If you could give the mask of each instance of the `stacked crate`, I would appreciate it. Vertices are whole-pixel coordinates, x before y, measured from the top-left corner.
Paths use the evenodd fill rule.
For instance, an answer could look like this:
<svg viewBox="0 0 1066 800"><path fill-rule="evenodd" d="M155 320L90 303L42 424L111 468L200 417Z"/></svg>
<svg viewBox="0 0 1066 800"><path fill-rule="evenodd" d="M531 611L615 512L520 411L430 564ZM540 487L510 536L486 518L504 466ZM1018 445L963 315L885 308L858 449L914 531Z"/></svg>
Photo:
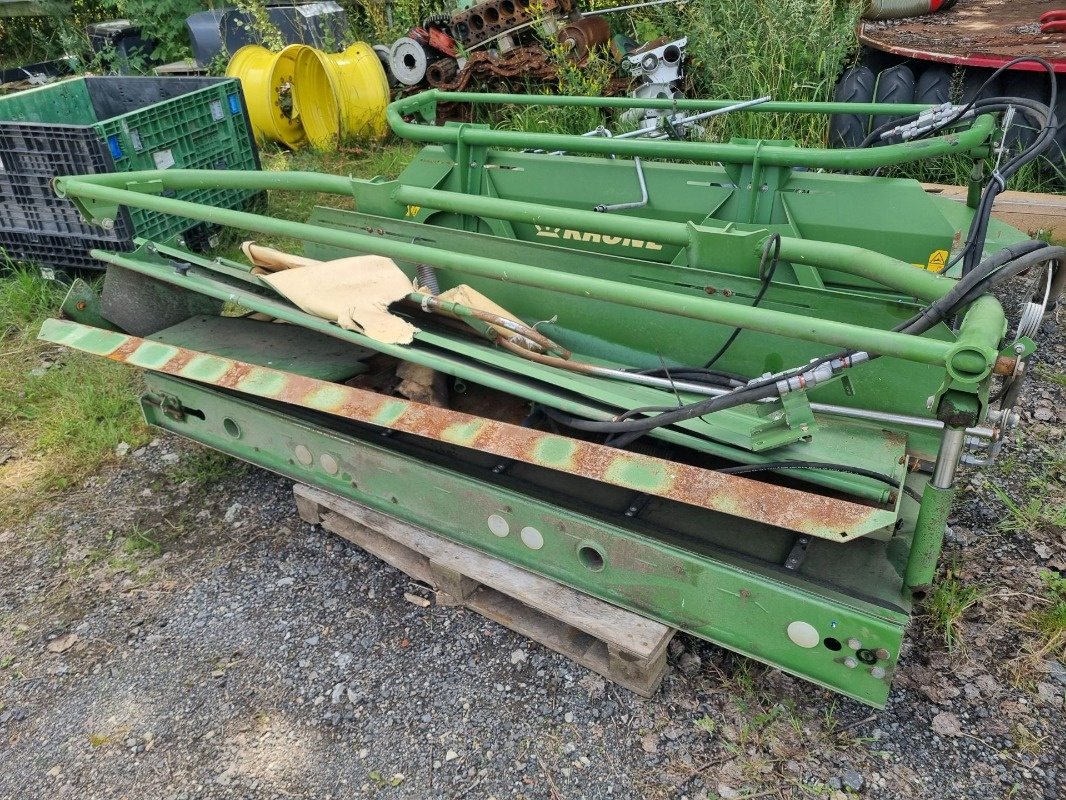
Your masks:
<svg viewBox="0 0 1066 800"><path fill-rule="evenodd" d="M123 208L111 231L85 222L71 201L56 197L51 187L52 177L67 175L175 168L237 170L259 169L259 160L238 80L213 78L86 77L69 80L0 98L0 247L10 259L58 269L101 268L88 254L89 249L132 250L137 237L163 242L181 240L192 247L206 240L205 226L183 218L137 209ZM233 209L247 209L261 200L257 192L208 188L176 192L177 198Z"/></svg>

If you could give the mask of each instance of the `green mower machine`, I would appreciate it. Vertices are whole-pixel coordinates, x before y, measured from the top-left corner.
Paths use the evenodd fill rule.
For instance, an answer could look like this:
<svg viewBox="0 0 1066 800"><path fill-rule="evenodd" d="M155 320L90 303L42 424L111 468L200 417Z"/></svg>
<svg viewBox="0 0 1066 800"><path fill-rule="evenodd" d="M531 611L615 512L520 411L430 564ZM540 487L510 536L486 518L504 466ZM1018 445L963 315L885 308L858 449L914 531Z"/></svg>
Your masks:
<svg viewBox="0 0 1066 800"><path fill-rule="evenodd" d="M144 368L147 384L141 403L148 422L298 481L332 492L873 705L885 704L910 611L933 583L960 463L989 462L1018 417L1012 412L1042 315L1062 288L1061 249L988 219L991 201L1023 159L1000 148L1001 112L949 115L926 106L671 101L428 92L392 103L388 117L396 135L428 143L395 182L309 173L168 170L57 178L55 188L98 224L111 225L124 205L304 243L302 255L246 244L253 264L195 254L171 243L139 240L133 252L93 252L109 268L99 297L78 283L41 338ZM639 136L534 134L473 124L434 124L436 104L447 103L663 108L703 119L719 113L896 115L915 132L900 143L854 150L807 149L786 141L681 142L664 130ZM320 206L306 223L191 203L182 194L203 187L306 191L343 198L352 211ZM911 180L875 176L878 168L955 155L975 163L969 205L938 198ZM1023 297L1021 318L1009 323L995 288L1021 274L1039 290Z"/></svg>

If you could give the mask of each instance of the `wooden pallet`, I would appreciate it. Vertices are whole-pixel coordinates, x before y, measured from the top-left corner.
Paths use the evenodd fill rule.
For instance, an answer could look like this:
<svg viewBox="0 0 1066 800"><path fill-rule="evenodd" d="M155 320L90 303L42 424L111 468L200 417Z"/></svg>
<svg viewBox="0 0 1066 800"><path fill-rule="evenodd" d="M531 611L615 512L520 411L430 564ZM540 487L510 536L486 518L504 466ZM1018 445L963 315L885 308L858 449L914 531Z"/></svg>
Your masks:
<svg viewBox="0 0 1066 800"><path fill-rule="evenodd" d="M666 669L666 649L675 629L613 605L354 502L299 483L293 489L301 519L339 535L396 568L434 588L438 604L464 606L563 655L644 697L650 697L657 691Z"/></svg>
<svg viewBox="0 0 1066 800"><path fill-rule="evenodd" d="M1066 237L1066 202L1061 194L1047 194L1007 191L998 195L993 207L992 216L1034 236L1042 232L1057 240ZM963 186L953 186L937 184L923 184L924 191L961 203L966 203L968 189Z"/></svg>

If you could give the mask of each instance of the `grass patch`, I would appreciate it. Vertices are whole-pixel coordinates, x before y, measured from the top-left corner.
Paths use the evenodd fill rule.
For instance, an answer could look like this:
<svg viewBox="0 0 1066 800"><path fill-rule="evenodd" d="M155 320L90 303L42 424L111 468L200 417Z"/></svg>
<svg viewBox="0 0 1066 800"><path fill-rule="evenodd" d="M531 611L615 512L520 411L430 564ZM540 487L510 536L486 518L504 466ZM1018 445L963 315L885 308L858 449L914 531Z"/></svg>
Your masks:
<svg viewBox="0 0 1066 800"><path fill-rule="evenodd" d="M198 447L183 457L171 472L172 480L176 483L189 482L197 486L205 486L243 472L246 464L221 452L205 448Z"/></svg>
<svg viewBox="0 0 1066 800"><path fill-rule="evenodd" d="M978 584L964 584L954 573L954 569L950 569L943 580L935 584L925 606L926 613L934 629L942 634L947 648L954 651L962 647L962 620L968 610L989 594L989 588Z"/></svg>
<svg viewBox="0 0 1066 800"><path fill-rule="evenodd" d="M1045 597L1046 603L1028 614L1023 623L1023 628L1036 636L1038 641L1035 650L1042 656L1051 655L1061 659L1066 658L1066 577L1048 571L1041 574L1045 584Z"/></svg>
<svg viewBox="0 0 1066 800"><path fill-rule="evenodd" d="M30 268L14 268L0 277L0 318L6 320L0 342L0 449L12 455L0 468L0 523L32 511L52 492L75 485L113 457L114 449L122 440L135 445L147 440L147 432L134 399L139 383L134 371L112 362L35 340L42 320L58 311L64 288L41 278Z"/></svg>

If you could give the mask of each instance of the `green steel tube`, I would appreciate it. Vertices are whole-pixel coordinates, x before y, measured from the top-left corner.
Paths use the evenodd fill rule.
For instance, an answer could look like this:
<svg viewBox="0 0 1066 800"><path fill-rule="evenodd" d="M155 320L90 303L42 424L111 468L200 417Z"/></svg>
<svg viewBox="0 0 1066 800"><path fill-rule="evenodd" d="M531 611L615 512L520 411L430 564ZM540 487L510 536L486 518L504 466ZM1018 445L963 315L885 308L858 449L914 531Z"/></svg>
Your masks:
<svg viewBox="0 0 1066 800"><path fill-rule="evenodd" d="M632 108L633 98L576 98L498 94L481 96L469 93L449 93L431 90L422 94L399 100L387 106L387 116L393 131L402 138L440 144L499 147L521 149L563 150L569 152L731 163L751 163L757 159L763 165L858 171L935 158L949 154L969 152L987 145L996 125L993 115L981 115L965 130L920 140L866 149L841 149L803 148L761 143L741 144L611 138L501 130L465 124L438 126L408 122L403 116L421 111L437 101L563 105ZM637 100L641 107L687 108L682 102ZM819 108L818 113L861 113L856 105L843 104L834 112L832 103L829 108ZM778 104L767 103L750 109L811 111L811 106L783 110ZM880 110L900 113L903 107L888 106ZM712 108L698 103L691 110Z"/></svg>
<svg viewBox="0 0 1066 800"><path fill-rule="evenodd" d="M912 593L925 591L930 585L934 577L955 492L955 488L939 488L927 483L924 490L904 576L904 589Z"/></svg>
<svg viewBox="0 0 1066 800"><path fill-rule="evenodd" d="M692 226L681 223L607 214L590 211L401 185L393 193L393 198L401 203L457 213L545 226L570 227L607 235L648 240L685 247L692 244L697 233ZM781 257L786 260L830 268L865 278L927 302L937 300L949 291L955 283L954 279L920 269L892 257L854 246L784 237L781 241Z"/></svg>
<svg viewBox="0 0 1066 800"><path fill-rule="evenodd" d="M932 302L944 296L957 283L954 279L916 267L886 255L855 246L789 237L781 237L780 257L786 261L805 264L839 271L871 280L927 302Z"/></svg>
<svg viewBox="0 0 1066 800"><path fill-rule="evenodd" d="M599 213L590 211L417 187L399 185L392 193L393 200L400 205L417 205L456 213L559 227L575 227L592 232L626 238L637 238L684 247L691 245L698 234L692 226L681 223ZM109 173L73 178L57 178L55 184L57 193L77 195L69 189L71 180L123 189L137 185L149 187L156 183L169 189L215 188L252 190L271 189L328 193L348 197L352 195L353 179L308 172L275 173L254 171L161 170L124 173ZM860 247L790 238L782 238L782 256L787 260L823 266L872 280L891 289L931 302L943 296L954 284L954 279L917 269L912 265Z"/></svg>
<svg viewBox="0 0 1066 800"><path fill-rule="evenodd" d="M982 295L971 303L961 323L956 343L946 364L947 371L952 378L964 383L975 383L985 379L997 356L999 344L1006 332L1007 324L1001 303L994 295Z"/></svg>
<svg viewBox="0 0 1066 800"><path fill-rule="evenodd" d="M218 208L105 185L115 174L87 178L59 177L54 183L60 196L70 196L141 208L270 235L280 235L402 260L413 261L487 278L731 326L740 327L845 348L861 350L944 367L953 347L952 343L773 310L746 306L645 287L634 287L598 278L563 273L537 267L478 256L444 251L421 245L267 217L252 213Z"/></svg>

